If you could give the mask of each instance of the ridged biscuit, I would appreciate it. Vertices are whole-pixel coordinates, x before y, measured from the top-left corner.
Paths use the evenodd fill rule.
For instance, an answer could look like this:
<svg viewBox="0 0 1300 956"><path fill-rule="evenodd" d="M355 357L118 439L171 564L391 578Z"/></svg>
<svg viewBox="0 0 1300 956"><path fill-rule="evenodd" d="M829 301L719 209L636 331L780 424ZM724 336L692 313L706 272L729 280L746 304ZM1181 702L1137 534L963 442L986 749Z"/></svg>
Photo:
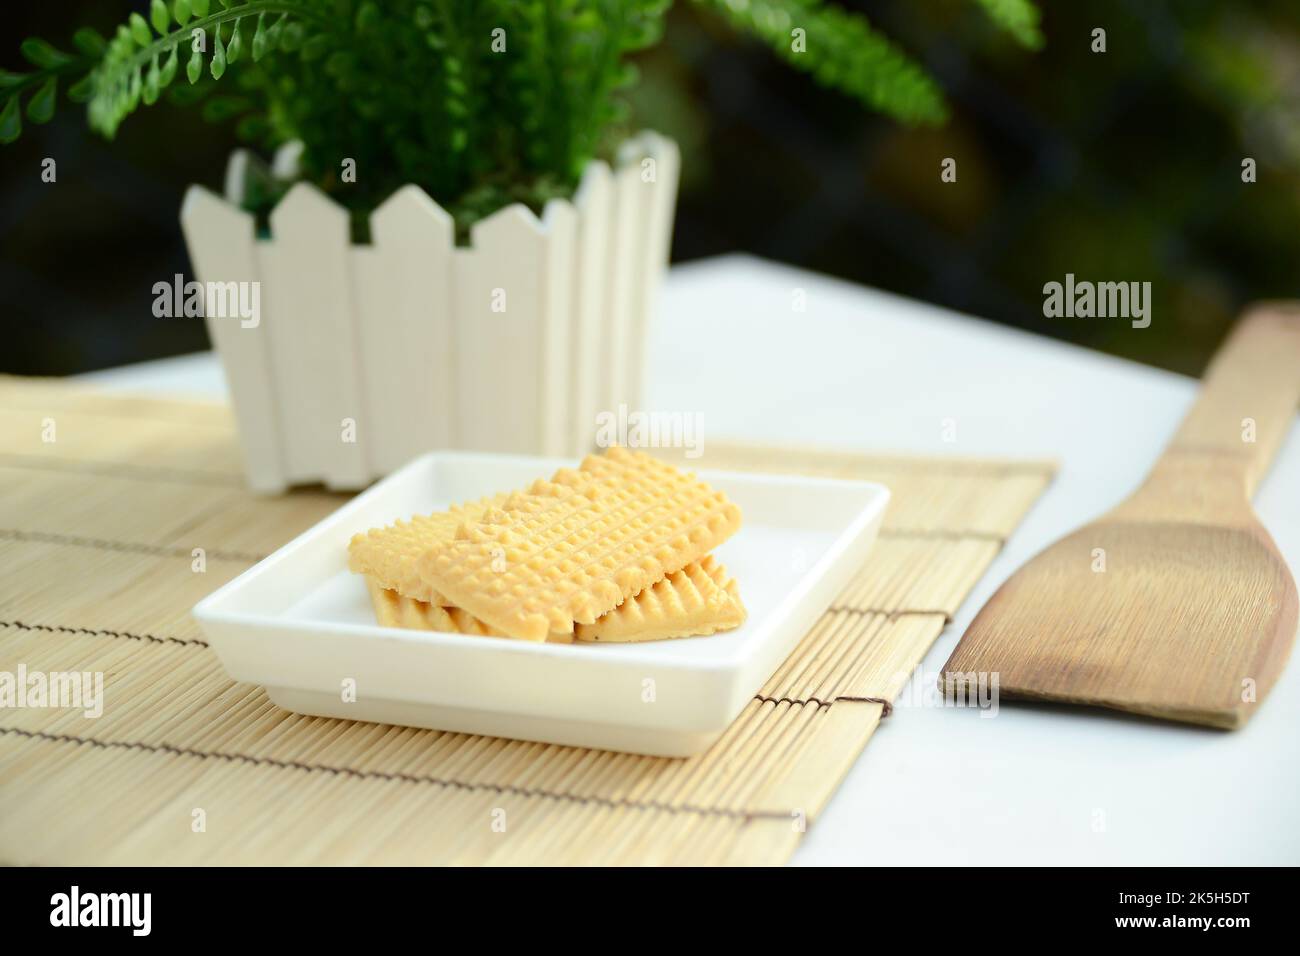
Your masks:
<svg viewBox="0 0 1300 956"><path fill-rule="evenodd" d="M645 454L614 447L602 456L589 456L578 471L562 469L551 482L537 482L530 491L534 508L489 508L478 521L466 521L452 541L437 543L415 561L415 569L427 588L509 636L543 642L551 632L571 633L576 623L589 624L641 590L709 553L738 529L741 519L739 507L699 479Z"/></svg>
<svg viewBox="0 0 1300 956"><path fill-rule="evenodd" d="M447 511L415 516L408 520L400 520L391 525L354 535L349 544L349 567L351 571L374 578L384 587L406 596L438 606L449 606L453 604L424 581L415 571L415 560L436 544L453 540L459 528L467 522L477 521L489 511L498 508L533 513L547 506L546 497L556 494L559 486L539 480L526 492L504 492L469 503L454 506Z"/></svg>
<svg viewBox="0 0 1300 956"><path fill-rule="evenodd" d="M468 635L502 637L472 615L460 608L439 606L404 596L393 590L385 588L372 577L366 577L367 585L378 624L382 626ZM552 635L548 640L558 643L573 643L573 634Z"/></svg>
<svg viewBox="0 0 1300 956"><path fill-rule="evenodd" d="M454 538L457 529L463 522L478 520L489 508L503 505L511 496L507 492L455 507L448 511L416 516L390 525L354 535L349 544L349 567L351 571L374 579L384 588L395 590L403 595L438 606L448 603L415 572L416 558L436 543Z"/></svg>
<svg viewBox="0 0 1300 956"><path fill-rule="evenodd" d="M724 568L711 555L667 576L600 617L592 624L576 624L574 637L578 642L639 642L708 635L740 626L746 618L746 611L740 600L736 581L728 577Z"/></svg>
<svg viewBox="0 0 1300 956"><path fill-rule="evenodd" d="M746 616L735 581L728 578L724 568L709 555L638 593L591 624L578 624L574 632L548 634L549 642L639 642L708 635L740 626ZM440 607L400 595L367 577L367 584L378 623L385 626L483 636L502 636L461 608Z"/></svg>

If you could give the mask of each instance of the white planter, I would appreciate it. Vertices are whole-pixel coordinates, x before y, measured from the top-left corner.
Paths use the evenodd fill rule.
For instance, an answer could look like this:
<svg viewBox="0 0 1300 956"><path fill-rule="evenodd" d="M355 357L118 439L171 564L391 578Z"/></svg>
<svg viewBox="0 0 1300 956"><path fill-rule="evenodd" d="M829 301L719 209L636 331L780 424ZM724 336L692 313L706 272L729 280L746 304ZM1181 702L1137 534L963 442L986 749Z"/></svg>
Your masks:
<svg viewBox="0 0 1300 956"><path fill-rule="evenodd" d="M249 155L237 153L228 172L226 199L195 185L187 192L180 219L199 282L260 282L260 320L254 328L234 317L207 316L208 330L224 366L243 443L249 484L256 490L276 493L294 484L319 482L336 489L359 489L425 451L444 448L573 456L592 448L598 411L640 406L647 326L668 256L679 163L676 144L650 132L625 143L617 170L598 160L588 165L573 201L552 200L539 219L522 204L503 209L472 227L470 247L455 247L453 219L420 188L408 184L372 213L370 246L350 243L348 213L309 183L297 183L270 214L271 238L258 238L253 216L238 205ZM294 159L283 150L274 165L282 172Z"/></svg>

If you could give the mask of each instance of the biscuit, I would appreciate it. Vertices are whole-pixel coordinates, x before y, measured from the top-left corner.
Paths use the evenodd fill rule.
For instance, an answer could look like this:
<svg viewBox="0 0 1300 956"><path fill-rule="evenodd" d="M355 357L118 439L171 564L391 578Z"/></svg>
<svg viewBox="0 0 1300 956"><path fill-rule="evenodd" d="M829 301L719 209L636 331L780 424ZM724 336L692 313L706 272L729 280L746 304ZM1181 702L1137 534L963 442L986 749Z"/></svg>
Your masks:
<svg viewBox="0 0 1300 956"><path fill-rule="evenodd" d="M372 577L367 577L366 582L378 624L388 627L482 636L503 636L494 632L481 621L459 608L439 606L404 596L393 590L384 587ZM572 643L573 634L559 634L547 638L557 643Z"/></svg>
<svg viewBox="0 0 1300 956"><path fill-rule="evenodd" d="M467 521L476 521L493 507L534 512L546 504L538 495L554 494L555 486L539 480L529 492L504 492L462 505L455 505L447 511L415 516L408 520L400 520L390 525L354 535L349 544L349 570L374 578L384 587L406 596L438 606L449 606L453 604L426 584L414 570L415 559L435 544L454 539L457 529Z"/></svg>
<svg viewBox="0 0 1300 956"><path fill-rule="evenodd" d="M423 552L438 542L453 539L458 527L465 522L477 520L490 508L506 504L514 494L505 492L462 505L454 506L447 511L415 516L407 520L400 520L391 525L354 535L349 544L349 567L351 571L373 578L385 588L395 590L401 594L438 606L446 604L441 595L427 586L414 569L414 562Z"/></svg>
<svg viewBox="0 0 1300 956"><path fill-rule="evenodd" d="M703 481L649 456L615 447L602 456L589 456L578 470L561 469L550 482L538 481L525 496L533 507L488 507L479 520L468 520L457 530L455 540L437 542L414 561L414 568L427 589L511 637L543 642L551 632L570 633L577 624L590 624L638 592L708 554L738 529L741 519L739 507Z"/></svg>
<svg viewBox="0 0 1300 956"><path fill-rule="evenodd" d="M708 635L740 626L746 615L735 581L728 578L724 568L709 555L636 594L591 624L578 624L573 632L548 634L549 642L639 642ZM378 623L384 626L482 636L502 636L461 608L436 606L401 595L368 577L367 584Z"/></svg>
<svg viewBox="0 0 1300 956"><path fill-rule="evenodd" d="M746 619L746 611L740 600L736 581L728 577L724 568L711 555L667 576L600 617L592 624L576 624L574 637L579 642L638 642L707 635L737 627Z"/></svg>

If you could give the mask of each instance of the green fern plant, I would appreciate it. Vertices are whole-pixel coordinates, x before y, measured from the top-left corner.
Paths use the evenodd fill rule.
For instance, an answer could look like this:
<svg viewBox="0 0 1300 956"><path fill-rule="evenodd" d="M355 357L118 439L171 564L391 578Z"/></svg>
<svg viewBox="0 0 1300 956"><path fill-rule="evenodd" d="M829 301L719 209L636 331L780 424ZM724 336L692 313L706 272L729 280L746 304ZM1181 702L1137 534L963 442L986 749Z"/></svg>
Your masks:
<svg viewBox="0 0 1300 956"><path fill-rule="evenodd" d="M74 102L85 103L90 127L110 140L128 115L163 98L199 106L207 119L234 122L239 137L270 149L294 139L303 143L301 174L362 215L406 183L417 183L453 212L462 227L514 200L539 209L549 197L570 194L589 158L607 154L626 131L626 109L618 93L636 80L630 56L659 40L670 0L170 0L150 0L108 39L85 27L74 34L69 51L32 37L19 50L32 69L0 72L0 142L12 142L21 135L23 117L40 124L52 118L61 87ZM819 0L695 0L818 80L905 124L940 124L948 115L942 92L928 72L861 17ZM1029 48L1042 44L1031 0L976 0L993 21ZM342 183L338 166L345 157L356 162L356 182ZM251 191L262 206L277 199L275 185Z"/></svg>

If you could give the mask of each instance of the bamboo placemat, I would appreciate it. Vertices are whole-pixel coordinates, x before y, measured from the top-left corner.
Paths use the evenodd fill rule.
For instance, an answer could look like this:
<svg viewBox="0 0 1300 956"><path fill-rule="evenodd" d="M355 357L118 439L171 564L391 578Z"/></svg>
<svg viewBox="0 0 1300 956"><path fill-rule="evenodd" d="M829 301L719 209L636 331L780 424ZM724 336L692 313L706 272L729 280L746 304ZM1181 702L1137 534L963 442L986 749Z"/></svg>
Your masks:
<svg viewBox="0 0 1300 956"><path fill-rule="evenodd" d="M705 465L865 477L888 484L895 497L869 562L715 747L695 759L663 759L295 715L275 708L260 688L229 681L188 614L193 603L337 507L345 497L317 490L259 499L244 489L233 423L225 406L106 395L57 383L0 378L0 672L102 671L105 705L98 719L73 709L0 708L0 862L16 864L215 863L682 863L778 863L787 859L877 727L884 711L1053 473L1050 463L862 456L707 445Z"/></svg>

